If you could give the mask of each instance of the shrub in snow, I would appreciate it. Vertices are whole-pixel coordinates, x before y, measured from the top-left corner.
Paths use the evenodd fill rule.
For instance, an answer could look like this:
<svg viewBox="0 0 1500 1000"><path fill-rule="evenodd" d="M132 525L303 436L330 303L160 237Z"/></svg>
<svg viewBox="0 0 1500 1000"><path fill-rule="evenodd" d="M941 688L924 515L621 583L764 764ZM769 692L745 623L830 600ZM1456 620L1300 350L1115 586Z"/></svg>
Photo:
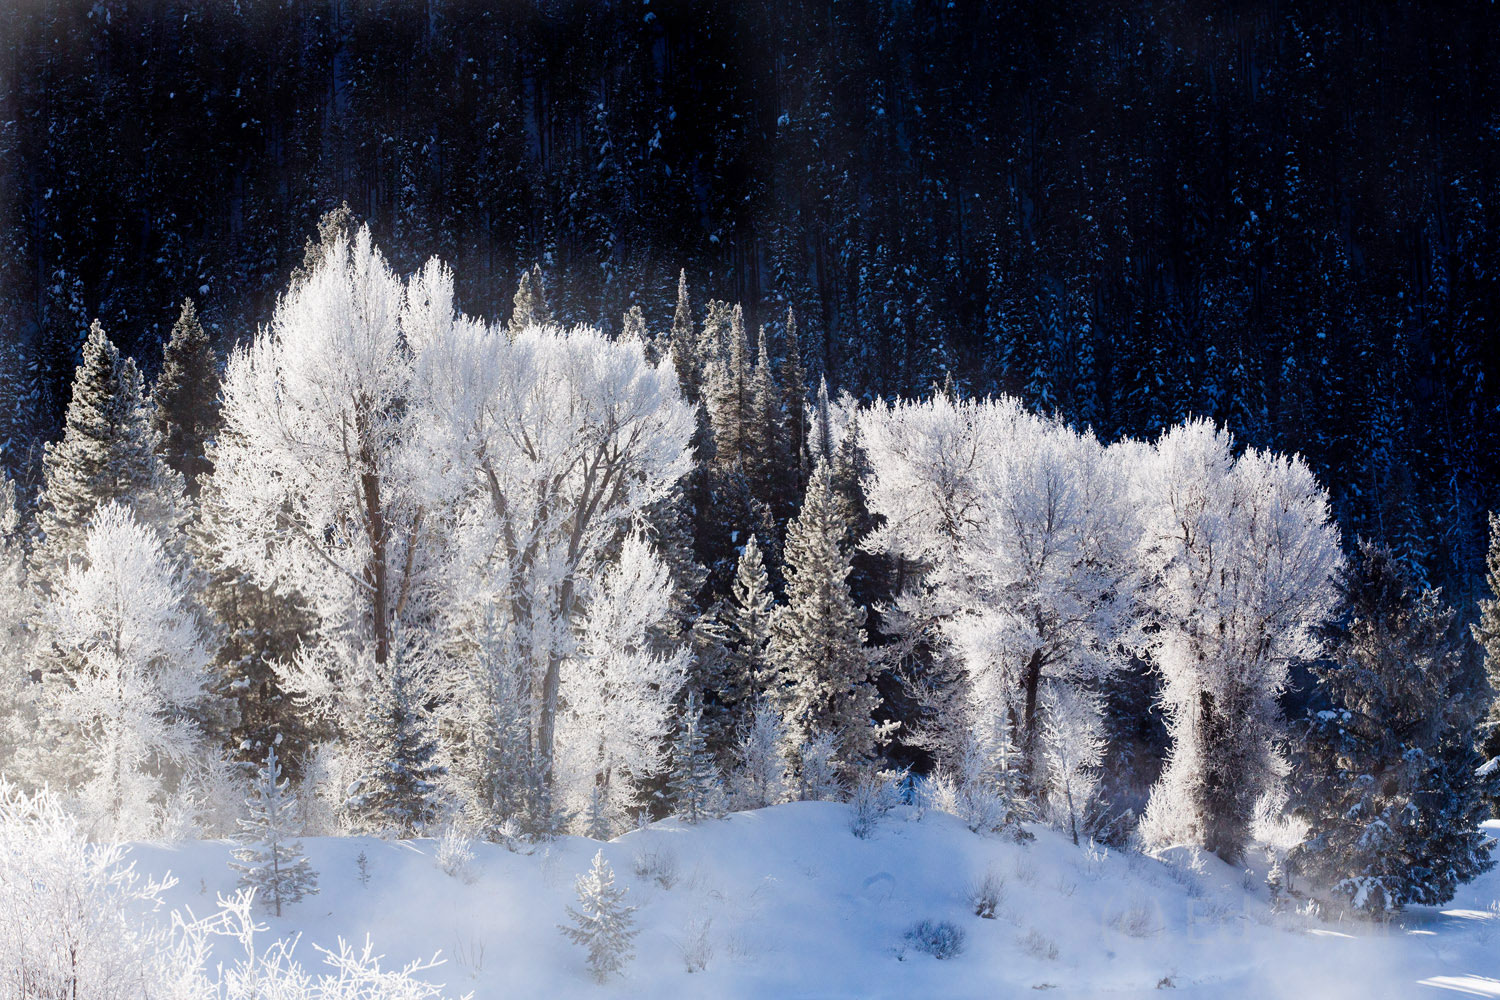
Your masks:
<svg viewBox="0 0 1500 1000"><path fill-rule="evenodd" d="M963 951L965 942L965 933L961 928L948 921L935 922L931 920L924 919L912 925L904 934L904 940L912 948L941 960L955 957Z"/></svg>
<svg viewBox="0 0 1500 1000"><path fill-rule="evenodd" d="M559 925L562 931L571 941L588 949L587 963L592 977L600 984L623 970L625 963L633 956L629 945L637 932L633 925L633 907L624 904L625 888L615 886L613 869L603 858L602 850L596 853L590 870L576 879L579 906L566 908L573 926Z"/></svg>
<svg viewBox="0 0 1500 1000"><path fill-rule="evenodd" d="M1049 961L1057 960L1059 952L1056 943L1033 928L1018 939L1018 944L1024 953L1034 958Z"/></svg>
<svg viewBox="0 0 1500 1000"><path fill-rule="evenodd" d="M985 919L993 919L997 916L998 908L1004 901L1006 884L1004 876L991 868L981 877L971 883L966 894L969 904L975 915Z"/></svg>
<svg viewBox="0 0 1500 1000"><path fill-rule="evenodd" d="M247 801L247 817L241 820L240 848L234 851L231 867L240 872L240 885L253 890L261 903L280 917L284 907L317 892L317 875L301 852L301 843L293 836L298 809L296 800L288 791L288 782L282 777L280 764L273 746L268 749L266 761L258 770Z"/></svg>
<svg viewBox="0 0 1500 1000"><path fill-rule="evenodd" d="M709 932L711 918L704 917L692 920L687 927L683 938L678 945L683 958L686 971L690 974L706 970L714 952Z"/></svg>
<svg viewBox="0 0 1500 1000"><path fill-rule="evenodd" d="M1145 938L1153 936L1161 930L1162 926L1153 908L1145 902L1137 901L1112 915L1108 922L1110 927L1128 936L1135 938Z"/></svg>
<svg viewBox="0 0 1500 1000"><path fill-rule="evenodd" d="M473 837L456 817L445 825L437 840L435 860L439 868L446 874L471 884L476 878L473 866L475 858Z"/></svg>
<svg viewBox="0 0 1500 1000"><path fill-rule="evenodd" d="M800 746L798 753L798 799L805 801L825 801L842 799L844 790L838 774L841 763L835 738L830 733L815 733Z"/></svg>
<svg viewBox="0 0 1500 1000"><path fill-rule="evenodd" d="M670 890L678 881L678 863L675 853L665 847L638 852L633 859L633 872L637 877L654 881L664 889Z"/></svg>
<svg viewBox="0 0 1500 1000"><path fill-rule="evenodd" d="M905 773L883 772L867 768L861 770L855 777L854 787L850 799L851 813L849 826L851 831L857 838L866 839L872 834L880 818L897 806L901 800L901 784Z"/></svg>

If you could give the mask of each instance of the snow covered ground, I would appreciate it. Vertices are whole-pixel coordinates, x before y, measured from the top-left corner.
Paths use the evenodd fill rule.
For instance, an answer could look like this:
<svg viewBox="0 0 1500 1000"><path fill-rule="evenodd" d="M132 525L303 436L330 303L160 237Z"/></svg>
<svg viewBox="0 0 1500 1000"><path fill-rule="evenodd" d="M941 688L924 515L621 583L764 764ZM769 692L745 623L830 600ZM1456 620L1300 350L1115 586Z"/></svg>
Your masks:
<svg viewBox="0 0 1500 1000"><path fill-rule="evenodd" d="M1182 859L1158 860L1130 854L1092 854L1045 828L1028 845L975 835L950 816L889 814L865 841L849 833L849 806L799 802L689 826L667 820L601 846L637 908L636 954L625 977L597 987L586 976L582 952L556 929L574 899L573 882L601 844L567 837L529 855L478 843L470 882L447 875L434 864L434 841L388 842L367 838L307 840L305 848L319 874L321 891L268 922L273 934L303 933L303 961L316 958L309 944L372 938L389 965L441 951L446 963L426 975L478 1000L543 997L764 998L807 997L993 998L1031 995L1034 989L1055 997L1184 996L1319 1000L1343 998L1500 997L1500 919L1487 909L1500 895L1500 871L1470 884L1449 907L1412 910L1398 926L1332 925L1270 912L1257 878L1247 892L1244 875L1211 859L1196 872ZM170 847L138 847L131 853L139 871L176 876L172 902L206 914L235 884L227 842L196 842ZM920 919L952 921L965 932L966 948L955 958L940 961L904 945L904 931ZM1005 881L997 919L976 917L966 900L967 886L991 870ZM706 969L689 974L686 960L707 940ZM360 880L359 854L366 857L367 882Z"/></svg>

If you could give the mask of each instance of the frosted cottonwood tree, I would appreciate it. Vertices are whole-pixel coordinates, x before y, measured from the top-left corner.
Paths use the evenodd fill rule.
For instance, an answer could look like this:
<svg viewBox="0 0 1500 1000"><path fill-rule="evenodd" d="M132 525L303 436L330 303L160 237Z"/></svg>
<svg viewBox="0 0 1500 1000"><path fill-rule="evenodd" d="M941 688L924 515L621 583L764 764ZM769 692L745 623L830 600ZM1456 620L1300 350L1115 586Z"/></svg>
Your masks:
<svg viewBox="0 0 1500 1000"><path fill-rule="evenodd" d="M1153 622L1152 655L1160 670L1172 748L1166 769L1153 791L1141 829L1149 843L1197 843L1231 861L1238 859L1248 838L1256 801L1269 790L1280 768L1272 742L1280 723L1276 699L1286 686L1290 662L1315 656L1321 647L1316 631L1336 605L1335 576L1342 562L1338 530L1330 518L1326 493L1300 458L1249 449L1236 459L1230 436L1207 421L1196 420L1168 431L1152 446L1133 446L1130 481L1142 525L1138 555L1149 586L1146 592Z"/></svg>

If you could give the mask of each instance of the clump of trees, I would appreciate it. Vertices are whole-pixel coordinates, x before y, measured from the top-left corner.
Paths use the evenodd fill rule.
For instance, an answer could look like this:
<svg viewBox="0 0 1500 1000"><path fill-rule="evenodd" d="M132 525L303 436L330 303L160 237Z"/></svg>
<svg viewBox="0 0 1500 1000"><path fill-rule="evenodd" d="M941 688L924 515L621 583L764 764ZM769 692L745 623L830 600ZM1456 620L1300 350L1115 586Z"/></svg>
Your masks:
<svg viewBox="0 0 1500 1000"><path fill-rule="evenodd" d="M1491 698L1476 649L1436 598L1368 552L1347 569L1326 492L1300 457L1242 447L1208 420L1185 421L1149 441L1107 441L1008 397L966 399L950 384L925 398L866 403L809 388L794 316L751 337L740 308L711 300L698 321L683 274L670 327L656 331L636 307L618 333L554 324L540 270L528 273L506 322L462 313L452 271L435 259L403 278L345 213L328 217L266 325L229 355L220 381L204 377L217 360L187 305L153 391L95 325L27 532L11 487L0 489L0 647L7 653L0 766L24 781L60 789L101 840L232 830L254 770L246 877L292 900L312 884L296 857L295 834L356 831L415 837L458 822L482 836L614 835L640 813L708 819L726 807L841 796L902 755L933 773L939 800L976 829L1023 833L1027 819L1049 820L1072 836L1201 846L1237 862L1285 801L1289 767L1307 775L1306 842L1277 834L1284 876L1366 911L1441 899L1489 862L1472 824L1491 788L1474 745ZM1307 725L1282 718L1291 669L1317 663L1318 697L1331 706ZM1122 738L1155 703L1167 719L1159 773ZM1132 802L1116 796L1121 773L1151 790ZM33 724L53 735L46 753L16 735ZM1474 633L1494 654L1493 604ZM1351 826L1357 818L1393 832L1387 844Z"/></svg>

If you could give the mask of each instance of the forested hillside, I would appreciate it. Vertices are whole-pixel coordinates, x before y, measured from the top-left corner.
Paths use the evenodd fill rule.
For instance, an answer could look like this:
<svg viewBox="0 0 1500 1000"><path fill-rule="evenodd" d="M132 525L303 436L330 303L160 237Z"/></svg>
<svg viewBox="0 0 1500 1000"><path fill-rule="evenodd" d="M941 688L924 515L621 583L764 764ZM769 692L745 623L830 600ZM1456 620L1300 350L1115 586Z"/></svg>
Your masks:
<svg viewBox="0 0 1500 1000"><path fill-rule="evenodd" d="M12 0L0 10L0 448L27 495L40 483L42 442L56 439L92 319L153 378L183 298L191 296L221 357L266 321L321 213L347 200L403 274L434 254L452 263L463 310L506 316L521 274L538 263L556 318L615 330L634 304L652 333L666 332L683 268L698 299L743 302L745 330L767 323L769 355L863 398L922 393L949 374L970 397L1001 390L1109 439L1155 434L1193 414L1224 422L1241 443L1300 452L1329 491L1346 545L1363 535L1389 545L1467 614L1481 592L1486 509L1497 505L1497 220L1496 18L1490 4L1095 2L1071 5L773 0L740 3L190 0ZM797 308L801 357L787 359L786 306Z"/></svg>

